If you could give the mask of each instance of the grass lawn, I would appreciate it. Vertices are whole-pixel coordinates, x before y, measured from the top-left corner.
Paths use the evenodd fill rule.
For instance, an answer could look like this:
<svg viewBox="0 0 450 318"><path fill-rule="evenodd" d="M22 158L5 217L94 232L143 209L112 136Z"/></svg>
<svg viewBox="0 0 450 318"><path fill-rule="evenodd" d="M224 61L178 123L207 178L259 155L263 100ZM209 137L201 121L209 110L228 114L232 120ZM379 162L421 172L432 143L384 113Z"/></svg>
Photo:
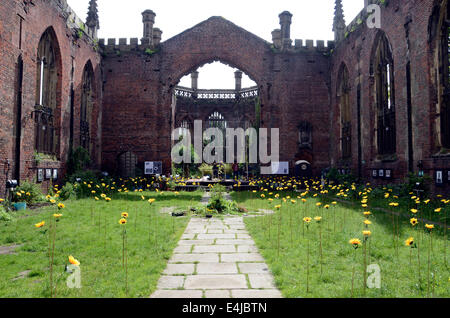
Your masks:
<svg viewBox="0 0 450 318"><path fill-rule="evenodd" d="M352 297L352 277L354 268L354 297L364 297L364 243L356 251L348 241L353 238L359 238L363 243L364 217L362 208L339 203L327 209L315 206L319 199L309 197L304 204L297 198L298 193L280 193L280 199L276 199L270 204L267 199L261 199L257 193L245 192L236 192L231 195L238 203L247 207L250 211L260 208L275 210L274 206L282 203L281 198L289 195L297 201L294 205L289 200L282 204L281 210L275 214L245 219L246 226L274 275L276 284L285 297ZM398 223L394 217L394 224L400 224L394 233L393 216L382 212L373 211L369 219L373 223L368 227L372 233L366 245L367 265L374 264L378 265L380 270L381 288L369 288L365 290L365 297L427 297L427 294L436 297L450 297L449 271L444 256L444 250L447 246L443 234L442 227L437 226L432 233L432 251L430 247L430 236L421 223L414 229L409 222L409 216L399 217ZM419 244L419 249L406 247L404 241L412 235ZM313 220L307 229L303 220L305 216L311 217L322 216L321 224ZM428 290L428 251L431 251L430 284ZM320 229L322 237L322 263L320 259ZM309 275L307 275L308 250L309 241ZM418 249L420 253L420 275L418 263ZM307 276L309 280L309 292L306 291ZM398 247L394 243L394 237Z"/></svg>
<svg viewBox="0 0 450 318"><path fill-rule="evenodd" d="M53 277L56 287L56 297L148 297L156 288L157 282L187 224L189 217L174 217L156 212L161 208L170 206L187 207L197 204L201 197L201 192L185 192L177 195L166 191L163 195L153 192L119 193L111 196L112 202L98 201L92 199L72 200L64 202L66 208L60 211L63 215L57 223L54 256ZM13 221L0 223L0 246L16 244L20 245L13 254L0 255L0 267L2 271L0 278L0 297L50 297L49 281L48 232L50 223L57 208L53 206L30 211L17 212ZM70 254L80 262L82 289L71 289L66 286L66 280L70 274L64 271ZM122 265L122 233L124 225L127 232L128 266L128 295L125 291L125 271ZM122 212L129 212L127 225L118 224ZM45 220L44 228L35 228L35 224ZM15 279L19 273L29 271L23 278ZM148 198L156 198L155 202L151 205L147 202ZM141 200L141 195L145 195L145 201Z"/></svg>

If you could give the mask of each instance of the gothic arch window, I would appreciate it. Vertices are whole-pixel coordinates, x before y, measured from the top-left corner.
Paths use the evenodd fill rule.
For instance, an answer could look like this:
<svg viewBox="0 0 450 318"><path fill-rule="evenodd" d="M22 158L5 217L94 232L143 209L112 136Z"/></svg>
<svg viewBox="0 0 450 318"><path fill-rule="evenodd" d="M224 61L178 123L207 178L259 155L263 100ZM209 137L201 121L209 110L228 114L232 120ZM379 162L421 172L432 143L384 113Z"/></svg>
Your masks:
<svg viewBox="0 0 450 318"><path fill-rule="evenodd" d="M432 29L436 30L434 35L436 39L435 62L437 68L438 92L438 103L436 111L437 119L436 128L440 146L444 148L450 149L450 68L450 5L445 0L440 9L436 11L436 17L431 22L435 22L435 27Z"/></svg>
<svg viewBox="0 0 450 318"><path fill-rule="evenodd" d="M38 47L37 57L36 76L37 81L36 88L35 125L36 129L35 140L35 147L38 152L49 154L56 154L56 140L54 122L55 112L57 108L57 95L59 76L59 71L57 47L57 42L53 30L50 28L45 31L40 40Z"/></svg>
<svg viewBox="0 0 450 318"><path fill-rule="evenodd" d="M310 123L308 122L301 122L298 127L299 133L299 148L302 149L312 149L312 127Z"/></svg>
<svg viewBox="0 0 450 318"><path fill-rule="evenodd" d="M209 128L213 128L226 129L227 127L227 122L222 114L216 111L217 112L213 112L208 118L208 126Z"/></svg>
<svg viewBox="0 0 450 318"><path fill-rule="evenodd" d="M372 73L375 78L375 94L377 111L376 114L377 146L378 154L383 155L396 154L396 135L395 112L394 76L394 67L391 47L384 33L380 33L377 39L371 67L372 67Z"/></svg>
<svg viewBox="0 0 450 318"><path fill-rule="evenodd" d="M341 130L341 150L342 158L345 159L351 158L351 144L352 140L351 137L352 133L351 128L352 128L351 117L351 111L349 97L350 91L349 80L349 76L347 67L343 64L341 67L339 74L338 82L337 97L339 105L340 118Z"/></svg>
<svg viewBox="0 0 450 318"><path fill-rule="evenodd" d="M81 105L80 112L80 146L90 151L90 133L92 120L93 100L93 70L92 65L89 61L85 67L83 72L82 83Z"/></svg>

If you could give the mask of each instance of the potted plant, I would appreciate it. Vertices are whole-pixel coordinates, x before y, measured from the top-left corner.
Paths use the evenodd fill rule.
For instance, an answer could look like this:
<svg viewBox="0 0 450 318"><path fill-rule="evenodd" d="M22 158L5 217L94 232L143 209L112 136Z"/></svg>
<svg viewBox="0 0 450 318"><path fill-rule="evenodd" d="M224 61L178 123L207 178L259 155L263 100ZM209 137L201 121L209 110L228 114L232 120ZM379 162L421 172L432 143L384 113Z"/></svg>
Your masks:
<svg viewBox="0 0 450 318"><path fill-rule="evenodd" d="M16 210L26 210L27 205L26 200L27 202L26 193L23 191L18 191L13 194L13 205Z"/></svg>

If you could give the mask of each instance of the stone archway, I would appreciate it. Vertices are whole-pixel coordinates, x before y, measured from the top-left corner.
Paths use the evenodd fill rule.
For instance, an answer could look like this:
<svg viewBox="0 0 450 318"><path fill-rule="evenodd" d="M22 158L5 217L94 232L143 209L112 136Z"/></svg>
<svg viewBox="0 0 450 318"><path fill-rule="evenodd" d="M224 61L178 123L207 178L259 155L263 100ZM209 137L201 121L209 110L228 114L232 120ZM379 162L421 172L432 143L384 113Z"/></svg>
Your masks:
<svg viewBox="0 0 450 318"><path fill-rule="evenodd" d="M167 118L173 116L167 112L171 109L173 91L181 78L193 72L205 64L217 61L240 70L249 76L258 86L262 105L266 99L265 88L267 70L270 69L271 52L270 43L241 28L221 17L211 17L211 18L172 38L161 44L161 49L164 53L161 63L164 71L161 75L162 88L160 97L161 103L158 110ZM170 166L170 150L171 142L169 125L164 125L159 131L166 136L162 137L166 142L160 144L159 155L165 163L165 167Z"/></svg>

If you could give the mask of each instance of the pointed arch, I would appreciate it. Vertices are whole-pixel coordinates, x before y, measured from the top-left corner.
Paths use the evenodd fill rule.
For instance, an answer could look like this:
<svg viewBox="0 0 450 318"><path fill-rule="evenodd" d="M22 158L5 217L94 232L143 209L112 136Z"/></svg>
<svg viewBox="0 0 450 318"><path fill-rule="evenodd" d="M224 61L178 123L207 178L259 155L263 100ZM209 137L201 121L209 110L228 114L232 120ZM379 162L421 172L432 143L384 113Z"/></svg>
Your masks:
<svg viewBox="0 0 450 318"><path fill-rule="evenodd" d="M352 128L350 100L350 93L349 74L348 69L345 63L342 63L339 69L338 75L337 86L337 98L339 105L340 120L341 136L340 134L341 153L342 159L346 159L351 158Z"/></svg>
<svg viewBox="0 0 450 318"><path fill-rule="evenodd" d="M394 77L394 63L392 49L389 41L386 35L383 31L379 30L375 38L372 54L370 68L371 75L374 76L375 81L374 90L375 88L376 122L376 130L377 150L379 155L392 155L396 153L396 113L395 100Z"/></svg>
<svg viewBox="0 0 450 318"><path fill-rule="evenodd" d="M429 40L433 53L433 60L432 62L436 88L436 97L437 95L434 128L436 139L436 144L437 148L441 148L450 149L450 60L450 6L447 0L443 0L442 3L435 5L432 11L429 22Z"/></svg>
<svg viewBox="0 0 450 318"><path fill-rule="evenodd" d="M36 81L36 88L35 125L36 129L35 138L35 147L36 151L48 154L56 154L57 144L57 127L55 127L55 118L59 118L60 105L61 101L61 56L59 46L55 32L53 28L49 27L42 35L39 42L37 50Z"/></svg>
<svg viewBox="0 0 450 318"><path fill-rule="evenodd" d="M90 151L91 139L92 116L93 110L93 103L94 99L93 96L94 70L90 59L85 65L83 72L82 79L81 94L80 117L80 146Z"/></svg>

